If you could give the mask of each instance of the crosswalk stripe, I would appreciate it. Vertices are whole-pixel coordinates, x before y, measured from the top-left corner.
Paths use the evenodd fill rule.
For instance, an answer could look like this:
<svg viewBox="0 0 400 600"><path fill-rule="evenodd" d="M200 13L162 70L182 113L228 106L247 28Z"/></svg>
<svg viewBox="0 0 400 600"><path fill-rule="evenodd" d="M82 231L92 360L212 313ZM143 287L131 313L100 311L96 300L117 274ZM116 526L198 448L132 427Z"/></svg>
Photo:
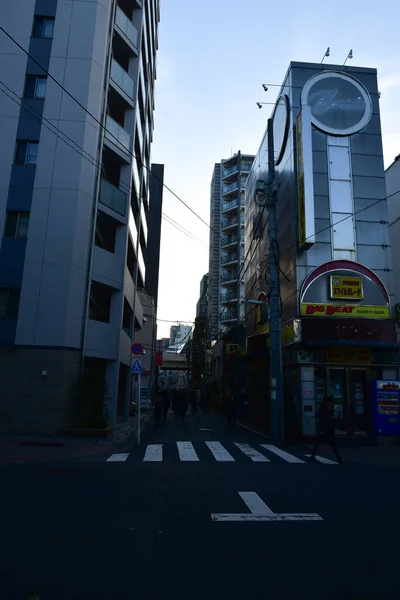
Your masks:
<svg viewBox="0 0 400 600"><path fill-rule="evenodd" d="M262 447L266 449L275 454L286 461L286 462L293 463L300 463L305 464L305 461L304 461L297 457L276 447L272 445L266 444L261 444Z"/></svg>
<svg viewBox="0 0 400 600"><path fill-rule="evenodd" d="M191 442L176 442L177 444L179 455L180 460L184 462L195 461L199 461L199 459L197 455Z"/></svg>
<svg viewBox="0 0 400 600"><path fill-rule="evenodd" d="M321 456L316 455L315 457L317 461L322 463L325 464L339 464L336 462ZM311 454L307 454L309 455L305 455L309 458L311 458Z"/></svg>
<svg viewBox="0 0 400 600"><path fill-rule="evenodd" d="M113 454L105 461L108 462L122 462L126 461L129 455L129 453L115 453L117 454Z"/></svg>
<svg viewBox="0 0 400 600"><path fill-rule="evenodd" d="M256 462L270 462L270 460L259 452L250 446L250 445L242 443L235 443L236 446L247 456L253 461Z"/></svg>
<svg viewBox="0 0 400 600"><path fill-rule="evenodd" d="M217 461L222 462L235 462L235 460L230 454L222 445L220 442L213 442L205 441L206 444L214 456Z"/></svg>
<svg viewBox="0 0 400 600"><path fill-rule="evenodd" d="M163 445L161 444L151 444L147 446L145 454L143 461L152 462L159 462L163 460Z"/></svg>

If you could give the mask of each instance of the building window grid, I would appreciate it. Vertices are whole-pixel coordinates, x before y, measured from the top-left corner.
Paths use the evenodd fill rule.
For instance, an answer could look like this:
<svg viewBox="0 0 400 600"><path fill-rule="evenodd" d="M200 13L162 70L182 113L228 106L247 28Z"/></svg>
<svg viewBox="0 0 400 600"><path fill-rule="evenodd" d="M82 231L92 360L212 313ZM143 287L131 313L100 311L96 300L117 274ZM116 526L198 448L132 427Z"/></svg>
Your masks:
<svg viewBox="0 0 400 600"><path fill-rule="evenodd" d="M29 221L30 213L27 211L7 211L6 222L4 232L4 237L9 238L17 238L22 239L27 238L28 229L29 225Z"/></svg>
<svg viewBox="0 0 400 600"><path fill-rule="evenodd" d="M49 39L53 38L54 28L54 23L55 21L54 17L35 16L34 20L32 33L32 37L39 38L45 38Z"/></svg>
<svg viewBox="0 0 400 600"><path fill-rule="evenodd" d="M47 77L27 76L26 78L24 94L24 98L31 99L43 99L45 98L47 83Z"/></svg>
<svg viewBox="0 0 400 600"><path fill-rule="evenodd" d="M17 318L18 316L20 297L20 290L18 289L4 288L0 290L0 318Z"/></svg>
<svg viewBox="0 0 400 600"><path fill-rule="evenodd" d="M17 140L16 147L15 155L15 159L14 163L17 165L36 165L37 156L38 148L38 141L33 141Z"/></svg>

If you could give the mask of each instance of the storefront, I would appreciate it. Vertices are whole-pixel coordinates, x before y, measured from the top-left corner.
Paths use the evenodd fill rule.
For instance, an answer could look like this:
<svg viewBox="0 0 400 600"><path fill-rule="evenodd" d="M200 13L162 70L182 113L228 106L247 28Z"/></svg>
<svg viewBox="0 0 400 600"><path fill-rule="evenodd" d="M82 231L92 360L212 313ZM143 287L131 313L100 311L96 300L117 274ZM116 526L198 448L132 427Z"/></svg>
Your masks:
<svg viewBox="0 0 400 600"><path fill-rule="evenodd" d="M367 436L373 433L372 381L376 379L398 379L399 347L395 321L391 319L391 312L389 295L378 276L363 265L350 261L331 261L318 267L306 278L301 287L299 311L301 315L297 328L296 346L288 346L284 352L285 369L297 402L297 408L301 418L298 423L303 436L315 435L316 414L323 398L328 395L333 402L336 431L338 435L353 436Z"/></svg>
<svg viewBox="0 0 400 600"><path fill-rule="evenodd" d="M324 397L329 395L333 401L336 431L339 436L359 437L373 435L372 380L399 379L400 355L396 324L391 318L390 301L386 290L379 278L371 271L362 265L349 261L331 261L320 266L311 273L302 284L299 296L299 316L282 325L282 335L286 431L288 435L306 437L315 435L317 411ZM247 339L248 365L248 387L254 397L256 389L265 391L262 409L253 398L254 410L269 415L268 373L269 355L268 323Z"/></svg>

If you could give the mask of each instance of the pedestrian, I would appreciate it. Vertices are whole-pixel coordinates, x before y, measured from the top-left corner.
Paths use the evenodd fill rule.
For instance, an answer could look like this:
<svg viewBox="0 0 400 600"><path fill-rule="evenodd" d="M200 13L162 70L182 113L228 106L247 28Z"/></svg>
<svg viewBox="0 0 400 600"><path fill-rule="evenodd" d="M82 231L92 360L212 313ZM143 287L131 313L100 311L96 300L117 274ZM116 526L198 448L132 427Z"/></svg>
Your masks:
<svg viewBox="0 0 400 600"><path fill-rule="evenodd" d="M311 456L311 460L316 460L316 453L320 445L323 444L330 446L334 455L337 459L339 464L346 462L339 454L336 441L335 431L335 427L332 408L332 402L329 397L325 397L323 401L322 405L317 414L317 436Z"/></svg>
<svg viewBox="0 0 400 600"><path fill-rule="evenodd" d="M229 423L235 426L236 424L236 409L237 407L236 398L230 389L228 392L228 394L226 399L227 415Z"/></svg>
<svg viewBox="0 0 400 600"><path fill-rule="evenodd" d="M167 418L168 412L170 408L171 403L170 398L169 390L167 390L164 392L163 401L163 420L165 424Z"/></svg>
<svg viewBox="0 0 400 600"><path fill-rule="evenodd" d="M160 425L163 408L163 397L158 394L156 394L156 395L153 402L153 414L156 426Z"/></svg>

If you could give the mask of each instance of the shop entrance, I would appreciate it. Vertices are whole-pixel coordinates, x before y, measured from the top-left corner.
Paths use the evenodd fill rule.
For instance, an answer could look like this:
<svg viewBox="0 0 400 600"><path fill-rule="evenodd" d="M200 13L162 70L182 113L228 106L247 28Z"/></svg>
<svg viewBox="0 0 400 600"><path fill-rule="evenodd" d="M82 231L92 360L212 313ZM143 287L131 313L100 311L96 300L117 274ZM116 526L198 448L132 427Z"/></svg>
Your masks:
<svg viewBox="0 0 400 600"><path fill-rule="evenodd" d="M369 397L367 369L363 368L349 368L329 367L327 370L327 395L331 397L333 401L333 408L337 434L348 435L348 434L365 435L369 433L370 427Z"/></svg>

